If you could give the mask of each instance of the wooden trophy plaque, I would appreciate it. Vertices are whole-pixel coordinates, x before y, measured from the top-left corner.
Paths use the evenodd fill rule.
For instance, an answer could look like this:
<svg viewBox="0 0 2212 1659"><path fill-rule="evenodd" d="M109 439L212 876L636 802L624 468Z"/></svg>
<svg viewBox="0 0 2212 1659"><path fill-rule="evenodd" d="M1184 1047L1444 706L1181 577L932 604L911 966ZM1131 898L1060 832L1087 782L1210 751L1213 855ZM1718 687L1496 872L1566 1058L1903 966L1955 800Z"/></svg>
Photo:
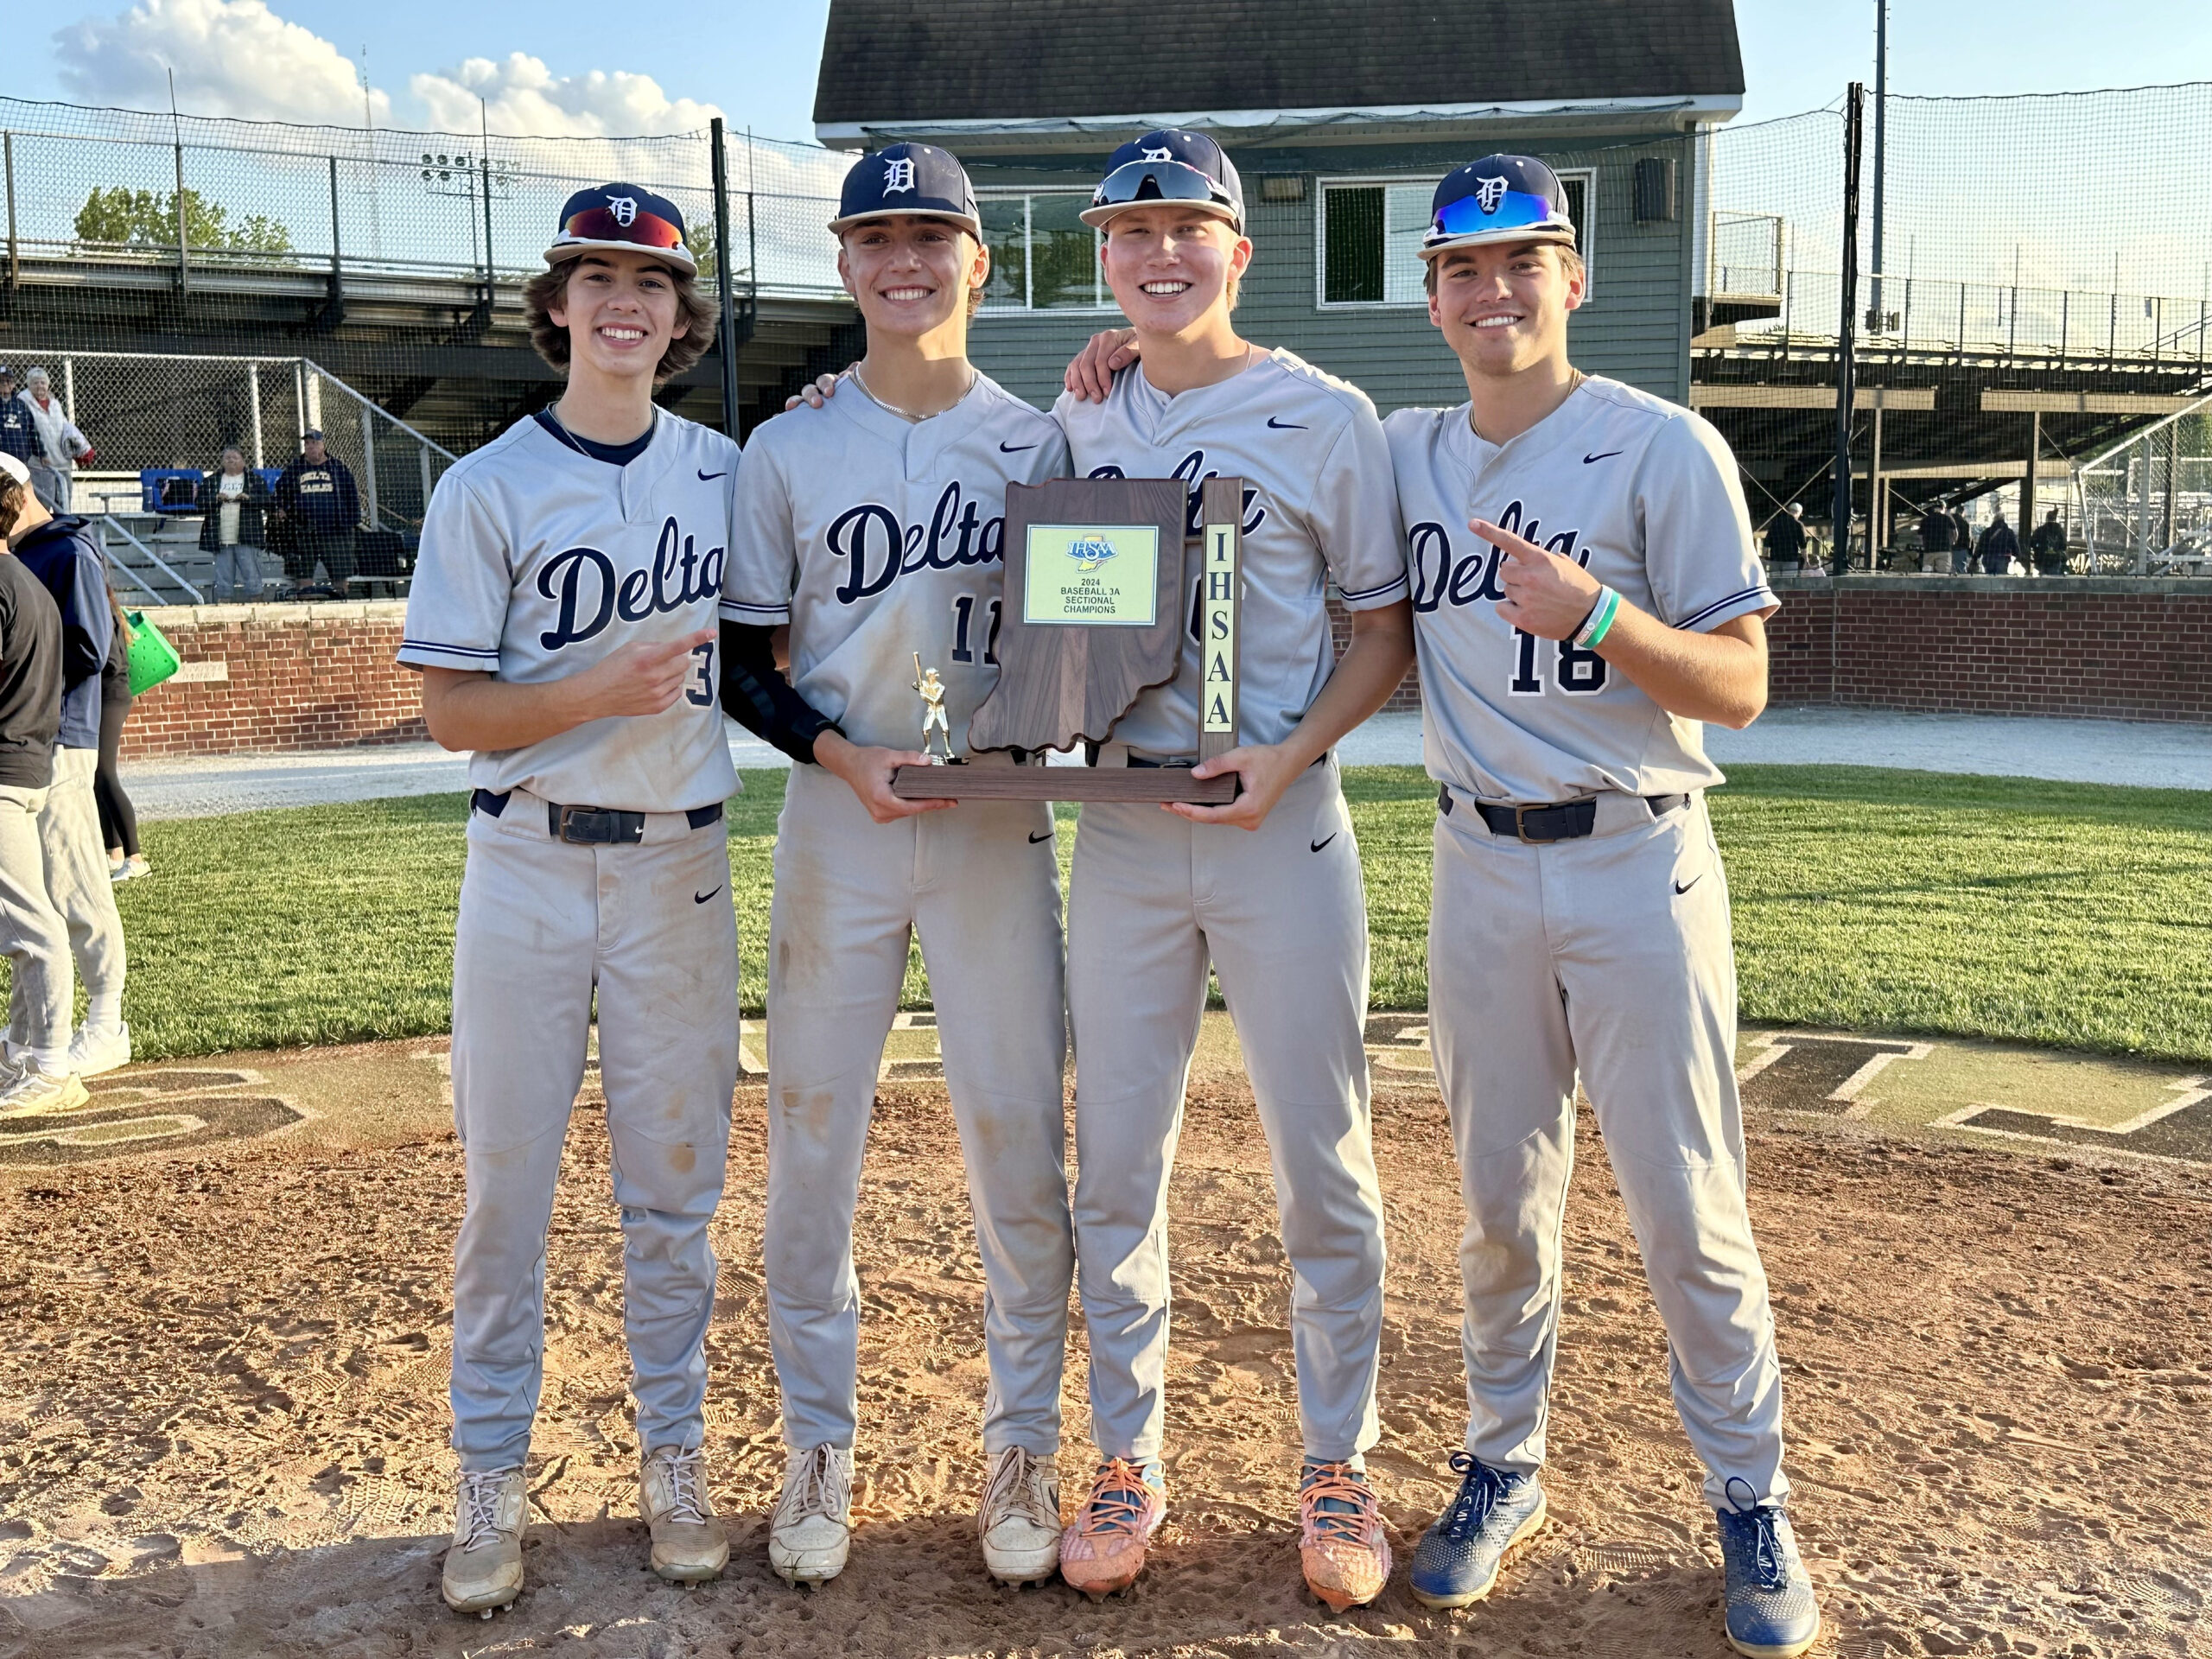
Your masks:
<svg viewBox="0 0 2212 1659"><path fill-rule="evenodd" d="M1071 751L1077 743L1103 743L1143 690L1174 680L1186 645L1191 558L1200 560L1199 630L1204 693L1198 758L1209 759L1237 746L1243 480L1210 479L1201 486L1201 534L1187 538L1187 486L1180 480L1067 479L1007 488L1004 533L1004 603L997 647L1001 677L969 721L970 750ZM1236 798L1241 781L1234 773L1199 781L1188 767L981 766L957 763L899 767L892 792L905 799L988 798L1224 804Z"/></svg>

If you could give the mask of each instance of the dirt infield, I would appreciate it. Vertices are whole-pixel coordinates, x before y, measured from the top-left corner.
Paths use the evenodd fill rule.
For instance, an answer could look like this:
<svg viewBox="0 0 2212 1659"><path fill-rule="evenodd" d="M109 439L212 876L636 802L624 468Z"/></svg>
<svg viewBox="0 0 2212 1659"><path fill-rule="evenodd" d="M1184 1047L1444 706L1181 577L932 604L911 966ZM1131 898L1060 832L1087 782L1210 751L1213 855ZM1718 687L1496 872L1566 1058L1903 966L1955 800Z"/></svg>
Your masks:
<svg viewBox="0 0 2212 1659"><path fill-rule="evenodd" d="M788 1591L766 1571L762 1519L782 1467L760 1288L761 1089L747 1083L721 1220L709 1450L736 1554L726 1580L687 1594L645 1573L620 1336L620 1252L602 1128L579 1112L550 1249L546 1388L531 1469L531 1589L494 1622L454 1619L435 1599L453 1466L445 1448L450 1243L461 1189L436 1043L256 1056L121 1074L73 1124L0 1124L0 1655L235 1655L1328 1654L1719 1655L1717 1548L1666 1389L1663 1343L1596 1136L1586 1124L1567 1239L1569 1281L1554 1419L1553 1522L1486 1605L1456 1618L1421 1611L1398 1581L1377 1606L1332 1620L1297 1582L1294 1399L1265 1152L1225 1033L1211 1021L1173 1197L1177 1300L1170 1402L1171 1520L1154 1567L1131 1595L1095 1605L1062 1589L1000 1591L980 1571L969 1516L979 1475L980 1278L925 1015L893 1048L863 1192L861 1529L845 1578L816 1595ZM1829 1622L1820 1653L2188 1654L2212 1649L2212 1245L2202 1078L1974 1046L1758 1033L1745 1039L1756 1215L1777 1295L1801 1535ZM1457 1191L1418 1022L1398 1015L1372 1031L1392 1265L1376 1478L1402 1548L1447 1496L1442 1465L1463 1421L1456 1308ZM1066 1399L1071 1442L1085 1431L1079 1334Z"/></svg>

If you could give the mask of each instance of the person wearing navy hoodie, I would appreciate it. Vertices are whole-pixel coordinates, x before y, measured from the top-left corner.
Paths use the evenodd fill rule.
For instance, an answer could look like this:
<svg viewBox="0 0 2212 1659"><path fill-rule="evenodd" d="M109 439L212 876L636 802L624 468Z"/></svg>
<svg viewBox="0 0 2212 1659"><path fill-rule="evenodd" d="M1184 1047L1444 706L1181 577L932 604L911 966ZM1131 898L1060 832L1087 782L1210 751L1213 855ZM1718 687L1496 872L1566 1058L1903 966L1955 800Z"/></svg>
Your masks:
<svg viewBox="0 0 2212 1659"><path fill-rule="evenodd" d="M71 514L54 515L34 498L22 502L7 533L11 550L53 596L62 620L62 705L50 787L37 818L49 898L66 920L77 971L86 988L90 1007L67 1051L69 1072L81 1078L97 1076L129 1063L131 1040L121 1010L126 968L125 948L93 791L99 751L103 669L116 643L104 556L86 519Z"/></svg>

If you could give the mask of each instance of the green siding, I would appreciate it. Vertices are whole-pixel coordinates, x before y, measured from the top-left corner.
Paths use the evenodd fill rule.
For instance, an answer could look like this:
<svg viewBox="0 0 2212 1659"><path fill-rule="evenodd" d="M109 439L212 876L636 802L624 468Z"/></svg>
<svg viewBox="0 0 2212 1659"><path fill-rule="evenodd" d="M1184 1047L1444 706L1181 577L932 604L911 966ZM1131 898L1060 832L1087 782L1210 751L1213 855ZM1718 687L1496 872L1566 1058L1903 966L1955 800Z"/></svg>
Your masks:
<svg viewBox="0 0 2212 1659"><path fill-rule="evenodd" d="M1244 181L1255 256L1243 286L1237 317L1240 332L1260 345L1285 346L1364 389L1383 412L1408 405L1457 404L1466 396L1458 365L1419 306L1340 308L1319 306L1316 262L1319 179L1439 175L1484 151L1465 144L1354 144L1231 150ZM1677 401L1688 400L1692 157L1689 140L1676 137L1621 143L1516 141L1560 169L1594 169L1596 209L1586 232L1592 255L1593 297L1569 322L1575 365ZM1118 312L979 316L971 335L971 353L980 365L1018 395L1046 407L1058 396L1064 365L1095 330L1121 323ZM1096 157L978 158L969 164L976 186L1090 186L1106 144ZM1673 156L1678 165L1678 217L1671 224L1637 225L1631 201L1633 163L1646 156ZM1286 173L1306 178L1306 200L1293 204L1262 201L1261 177Z"/></svg>

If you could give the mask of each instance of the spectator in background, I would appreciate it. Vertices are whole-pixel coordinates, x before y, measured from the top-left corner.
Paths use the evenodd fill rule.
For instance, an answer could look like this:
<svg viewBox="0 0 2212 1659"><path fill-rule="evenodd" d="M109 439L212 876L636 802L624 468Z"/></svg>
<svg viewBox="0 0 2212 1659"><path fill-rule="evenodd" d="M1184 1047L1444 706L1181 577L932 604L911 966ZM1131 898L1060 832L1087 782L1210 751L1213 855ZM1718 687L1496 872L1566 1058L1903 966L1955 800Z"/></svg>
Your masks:
<svg viewBox="0 0 2212 1659"><path fill-rule="evenodd" d="M135 806L122 786L119 772L119 749L123 728L132 701L128 651L134 636L130 622L111 584L107 593L116 634L101 679L98 760L94 778L94 795L111 880L118 881L150 874L150 866L141 853Z"/></svg>
<svg viewBox="0 0 2212 1659"><path fill-rule="evenodd" d="M1952 544L1952 574L1963 575L1972 574L1974 540L1971 524L1961 507L1955 506L1950 515L1955 534Z"/></svg>
<svg viewBox="0 0 2212 1659"><path fill-rule="evenodd" d="M1955 528L1949 515L1939 499L1929 502L1919 523L1923 555L1945 555L1943 563L1929 562L1925 568L1933 570L1948 569L1948 554L1953 544Z"/></svg>
<svg viewBox="0 0 2212 1659"><path fill-rule="evenodd" d="M17 509L8 535L14 554L53 597L61 620L61 703L51 785L37 818L48 896L67 923L71 950L89 999L88 1013L68 1049L68 1071L79 1077L95 1077L129 1062L131 1041L122 1008L126 963L124 937L92 791L99 744L101 676L116 642L105 560L86 520L71 515L56 516L35 499Z"/></svg>
<svg viewBox="0 0 2212 1659"><path fill-rule="evenodd" d="M2054 508L2048 512L2045 521L2033 531L2031 538L2031 562L2034 570L2044 575L2065 575L2067 567L2067 534L2057 509Z"/></svg>
<svg viewBox="0 0 2212 1659"><path fill-rule="evenodd" d="M1770 563L1802 565L1808 538L1802 522L1804 508L1802 503L1793 501L1785 512L1776 515L1769 521L1765 530L1765 543Z"/></svg>
<svg viewBox="0 0 2212 1659"><path fill-rule="evenodd" d="M39 453L39 440L36 424L29 405L22 400L13 368L0 364L0 453L14 456L29 470Z"/></svg>
<svg viewBox="0 0 2212 1659"><path fill-rule="evenodd" d="M1989 575L2004 575L2009 574L2012 563L2020 551L2018 537L2000 510L1994 514L1992 523L1982 532L1977 550L1983 573Z"/></svg>
<svg viewBox="0 0 2212 1659"><path fill-rule="evenodd" d="M213 592L216 601L259 600L263 584L261 551L266 544L266 515L275 498L263 476L247 467L240 448L227 444L221 452L219 470L204 475L197 489L196 505L203 516L198 546L214 556Z"/></svg>
<svg viewBox="0 0 2212 1659"><path fill-rule="evenodd" d="M39 823L51 782L62 691L60 618L44 585L15 557L0 556L0 947L12 969L7 1039L0 1061L0 1112L66 1110L86 1103L87 1091L68 1069L73 980L67 925L49 899ZM35 504L29 465L13 451L0 451L0 536L9 546L22 509Z"/></svg>
<svg viewBox="0 0 2212 1659"><path fill-rule="evenodd" d="M315 581L318 564L327 593L342 598L353 569L355 533L359 523L359 496L353 476L344 462L329 454L322 431L311 428L302 435L302 453L284 468L273 492L276 515L290 544L284 563L296 584L296 596Z"/></svg>
<svg viewBox="0 0 2212 1659"><path fill-rule="evenodd" d="M73 424L53 395L49 377L43 367L32 367L27 373L24 389L18 400L29 410L35 429L37 446L30 464L33 487L38 499L52 513L65 514L70 512L74 468L92 460L95 452L83 433Z"/></svg>

